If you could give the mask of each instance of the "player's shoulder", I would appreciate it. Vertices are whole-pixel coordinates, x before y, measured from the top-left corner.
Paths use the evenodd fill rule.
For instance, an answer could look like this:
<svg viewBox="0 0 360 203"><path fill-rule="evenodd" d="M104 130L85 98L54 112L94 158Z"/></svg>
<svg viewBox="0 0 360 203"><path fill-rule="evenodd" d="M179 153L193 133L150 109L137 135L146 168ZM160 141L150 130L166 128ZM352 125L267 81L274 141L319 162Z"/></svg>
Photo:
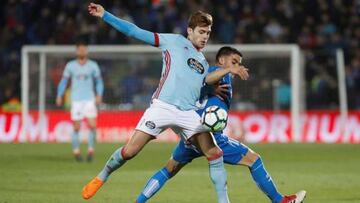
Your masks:
<svg viewBox="0 0 360 203"><path fill-rule="evenodd" d="M160 35L160 43L162 43L162 42L166 44L181 44L185 43L187 39L182 35L181 34L167 33L162 33L158 34Z"/></svg>
<svg viewBox="0 0 360 203"><path fill-rule="evenodd" d="M77 65L77 63L76 59L71 59L73 60L69 60L66 64L66 68L71 68Z"/></svg>
<svg viewBox="0 0 360 203"><path fill-rule="evenodd" d="M88 60L88 64L94 66L98 66L98 64L95 60L89 59Z"/></svg>
<svg viewBox="0 0 360 203"><path fill-rule="evenodd" d="M185 38L183 35L174 33L157 33L161 36L159 37L170 38L180 38L178 39L182 38Z"/></svg>

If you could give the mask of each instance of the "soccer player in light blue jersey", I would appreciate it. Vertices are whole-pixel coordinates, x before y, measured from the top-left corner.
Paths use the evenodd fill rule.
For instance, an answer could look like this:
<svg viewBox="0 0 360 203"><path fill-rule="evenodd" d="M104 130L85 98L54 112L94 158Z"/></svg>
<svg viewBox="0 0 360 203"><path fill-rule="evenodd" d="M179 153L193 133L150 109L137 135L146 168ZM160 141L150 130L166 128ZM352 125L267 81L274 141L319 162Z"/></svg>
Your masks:
<svg viewBox="0 0 360 203"><path fill-rule="evenodd" d="M63 96L65 92L68 81L71 79L71 120L73 121L74 129L72 136L72 148L76 161L82 161L80 150L79 131L80 131L81 121L86 117L90 128L90 132L88 138L88 142L87 161L92 161L93 157L95 140L96 138L96 124L97 110L96 105L101 103L103 91L104 88L100 70L98 65L95 61L88 59L88 53L86 44L82 43L76 44L76 59L69 61L66 65L62 79L59 84L57 93L56 104L61 107L63 100ZM95 83L96 94L94 91L94 81Z"/></svg>
<svg viewBox="0 0 360 203"><path fill-rule="evenodd" d="M184 139L198 146L200 150L204 153L209 162L210 177L215 187L219 203L229 203L227 191L226 179L226 173L223 162L223 153L220 148L216 145L210 133L202 126L200 117L196 112L196 102L199 98L201 89L204 83L213 84L220 80L224 75L230 72L235 75L246 78L248 76L246 67L233 67L226 70L213 72L208 75L208 64L204 56L201 51L205 46L208 40L211 31L212 21L211 15L200 11L195 13L190 17L187 31L188 35L186 39L183 35L173 34L161 34L147 31L140 28L133 24L114 16L108 12L100 5L91 3L88 8L91 15L99 17L125 35L139 40L153 46L158 47L162 50L163 64L162 74L159 85L152 98L150 107L146 109L145 113L140 120L130 140L122 147L115 151L106 164L102 171L83 188L82 194L83 198L88 199L92 197L101 187L106 181L111 173L122 166L126 161L136 156L147 143L155 138L166 129L170 128Z"/></svg>
<svg viewBox="0 0 360 203"><path fill-rule="evenodd" d="M224 153L224 162L231 165L242 165L248 167L253 179L257 185L270 200L273 203L299 203L303 201L306 193L305 191L301 191L293 195L285 196L279 193L271 177L265 168L262 160L258 154L243 144L227 136L221 131L214 133L214 137L217 143ZM167 181L178 173L181 169L183 167L194 159L204 155L194 146L185 141L181 140L174 150L171 159L167 162L166 166L157 172L151 177L138 197L135 203L145 203L157 192L162 188ZM203 95L201 99L205 99L205 106L196 112L198 112L200 116L206 108L210 106L218 106L227 111L229 110L232 96L231 75L227 74L219 81L216 94L213 87L204 86L203 91ZM209 68L209 72L228 67L232 65L240 65L242 58L242 54L237 50L231 47L222 47L218 52L216 56L217 65Z"/></svg>

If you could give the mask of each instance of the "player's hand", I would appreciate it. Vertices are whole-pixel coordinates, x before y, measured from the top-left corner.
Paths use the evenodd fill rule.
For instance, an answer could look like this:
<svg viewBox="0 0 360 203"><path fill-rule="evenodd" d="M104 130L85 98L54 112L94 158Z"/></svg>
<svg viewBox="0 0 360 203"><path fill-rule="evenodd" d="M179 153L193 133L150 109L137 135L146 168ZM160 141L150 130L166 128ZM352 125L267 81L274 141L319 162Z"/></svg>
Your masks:
<svg viewBox="0 0 360 203"><path fill-rule="evenodd" d="M57 97L56 100L56 104L57 106L61 106L62 104L62 97Z"/></svg>
<svg viewBox="0 0 360 203"><path fill-rule="evenodd" d="M93 3L90 3L88 7L88 10L90 15L102 18L104 14L105 10L101 5Z"/></svg>
<svg viewBox="0 0 360 203"><path fill-rule="evenodd" d="M235 75L237 75L243 80L247 80L249 78L248 69L241 65L239 66L237 66L230 68L230 72Z"/></svg>
<svg viewBox="0 0 360 203"><path fill-rule="evenodd" d="M100 105L102 102L102 96L98 95L97 95L95 99L96 105Z"/></svg>
<svg viewBox="0 0 360 203"><path fill-rule="evenodd" d="M230 90L229 91L230 85L228 84L221 84L223 85L219 85L215 87L214 92L215 95L222 100L225 100L227 98L227 94Z"/></svg>

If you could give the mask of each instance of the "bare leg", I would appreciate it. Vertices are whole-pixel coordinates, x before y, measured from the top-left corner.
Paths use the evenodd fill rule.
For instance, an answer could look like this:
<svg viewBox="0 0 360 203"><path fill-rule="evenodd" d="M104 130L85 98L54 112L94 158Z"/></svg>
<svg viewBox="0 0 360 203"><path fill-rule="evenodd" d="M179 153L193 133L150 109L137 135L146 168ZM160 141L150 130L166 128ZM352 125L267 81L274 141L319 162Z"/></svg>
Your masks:
<svg viewBox="0 0 360 203"><path fill-rule="evenodd" d="M101 187L106 181L112 172L113 172L119 168L128 160L136 156L143 148L146 144L155 137L139 130L135 130L134 134L126 145L118 149L114 152L106 163L102 171L91 181L83 188L82 194L83 198L88 199L95 195L95 194Z"/></svg>

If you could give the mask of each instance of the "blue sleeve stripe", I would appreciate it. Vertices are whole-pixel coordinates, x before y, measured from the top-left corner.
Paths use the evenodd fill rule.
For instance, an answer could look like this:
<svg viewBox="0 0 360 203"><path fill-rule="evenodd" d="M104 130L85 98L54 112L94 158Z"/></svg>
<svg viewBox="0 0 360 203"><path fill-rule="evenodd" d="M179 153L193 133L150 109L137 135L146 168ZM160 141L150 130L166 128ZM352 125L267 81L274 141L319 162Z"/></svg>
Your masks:
<svg viewBox="0 0 360 203"><path fill-rule="evenodd" d="M95 87L97 95L103 96L101 95L103 95L104 87L103 81L101 77L97 77L95 80L96 83Z"/></svg>
<svg viewBox="0 0 360 203"><path fill-rule="evenodd" d="M151 45L158 46L158 36L152 32L145 30L140 28L134 24L116 17L110 13L106 11L102 17L104 21L108 23L116 29L127 36L130 37L137 39ZM157 36L157 41L156 39Z"/></svg>
<svg viewBox="0 0 360 203"><path fill-rule="evenodd" d="M63 77L60 82L58 86L57 93L57 97L60 97L64 95L68 80L68 79L67 77Z"/></svg>

